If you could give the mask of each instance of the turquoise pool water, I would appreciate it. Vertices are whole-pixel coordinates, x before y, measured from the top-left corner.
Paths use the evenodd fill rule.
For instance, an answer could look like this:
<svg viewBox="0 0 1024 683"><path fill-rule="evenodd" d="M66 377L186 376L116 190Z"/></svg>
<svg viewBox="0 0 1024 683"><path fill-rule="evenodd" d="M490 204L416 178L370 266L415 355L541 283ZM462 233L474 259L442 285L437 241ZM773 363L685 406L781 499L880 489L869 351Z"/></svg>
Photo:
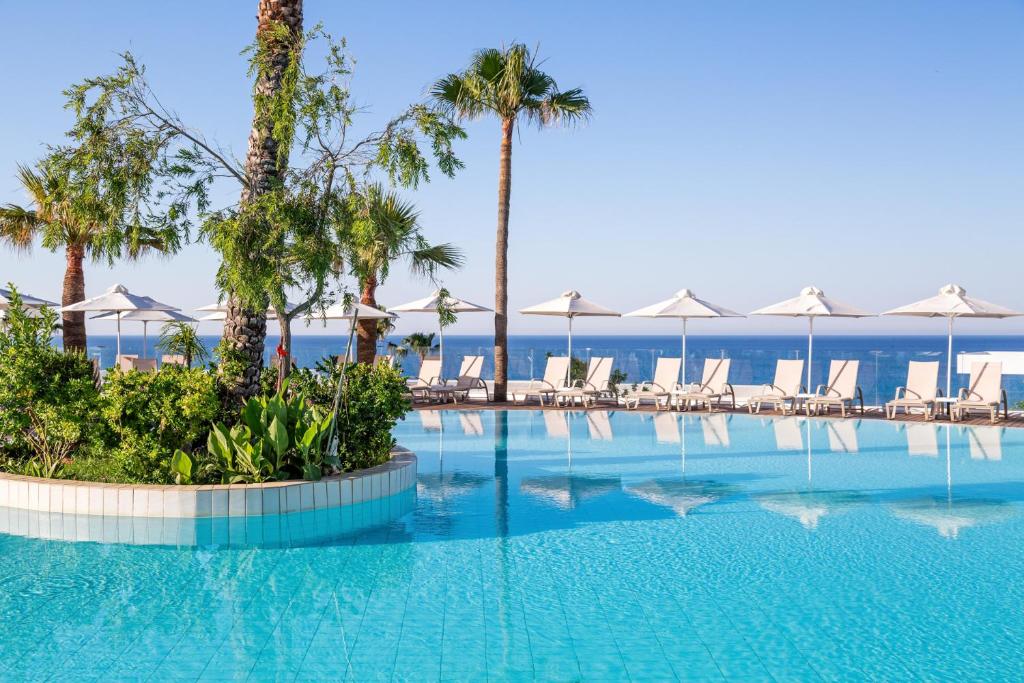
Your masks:
<svg viewBox="0 0 1024 683"><path fill-rule="evenodd" d="M398 428L398 440L420 456L416 497L341 516L281 518L273 545L159 547L46 541L0 534L0 679L468 680L1007 680L1024 679L1024 583L1024 431L847 421L624 413L485 412L414 413Z"/></svg>

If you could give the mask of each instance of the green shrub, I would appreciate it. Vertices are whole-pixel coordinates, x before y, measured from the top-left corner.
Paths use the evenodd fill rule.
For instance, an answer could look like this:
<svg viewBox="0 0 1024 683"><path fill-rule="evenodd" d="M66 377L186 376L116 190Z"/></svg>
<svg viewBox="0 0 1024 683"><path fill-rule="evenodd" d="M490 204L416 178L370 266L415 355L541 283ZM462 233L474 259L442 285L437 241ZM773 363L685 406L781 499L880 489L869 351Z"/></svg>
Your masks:
<svg viewBox="0 0 1024 683"><path fill-rule="evenodd" d="M69 457L101 435L102 429L98 419L98 396L92 378L92 364L80 353L65 353L50 343L56 327L56 314L46 307L31 315L23 308L20 297L12 286L11 304L5 322L0 328L0 463L4 469L40 476L57 476Z"/></svg>
<svg viewBox="0 0 1024 683"><path fill-rule="evenodd" d="M387 461L395 442L391 432L398 420L404 417L410 406L406 391L406 384L399 370L387 364L372 367L365 364L349 364L346 371L346 385L343 403L339 410L338 423L339 459L342 469L347 471L372 467Z"/></svg>
<svg viewBox="0 0 1024 683"><path fill-rule="evenodd" d="M221 403L215 376L204 369L165 365L156 373L114 370L108 371L102 393L102 413L115 437L110 455L112 470L108 477L153 483L170 483L175 479L170 466L173 453L179 449L189 453L202 449L211 423L221 417Z"/></svg>

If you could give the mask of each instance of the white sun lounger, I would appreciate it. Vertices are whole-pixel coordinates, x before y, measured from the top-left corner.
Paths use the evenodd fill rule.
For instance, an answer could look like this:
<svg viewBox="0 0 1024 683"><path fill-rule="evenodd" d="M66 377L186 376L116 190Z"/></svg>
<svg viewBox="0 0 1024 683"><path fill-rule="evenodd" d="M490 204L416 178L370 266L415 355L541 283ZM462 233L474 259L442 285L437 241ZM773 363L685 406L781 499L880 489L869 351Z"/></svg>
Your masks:
<svg viewBox="0 0 1024 683"><path fill-rule="evenodd" d="M995 423L999 417L999 409L1002 405L1003 419L1008 415L1007 395L1002 386L1002 362L976 362L971 365L969 386L960 390L957 400L951 407L950 415L953 420L961 419L972 411L981 411L989 413L991 422Z"/></svg>
<svg viewBox="0 0 1024 683"><path fill-rule="evenodd" d="M447 382L443 384L436 384L430 387L429 392L430 398L445 402L450 399L454 403L458 403L459 399L468 400L470 391L483 389L486 400L490 401L490 395L486 384L480 377L483 364L483 356L464 356L457 379L453 382Z"/></svg>
<svg viewBox="0 0 1024 683"><path fill-rule="evenodd" d="M531 379L528 387L521 395L520 404L524 403L532 397L537 397L543 407L545 397L549 397L553 403L556 392L566 389L569 370L569 358L560 356L548 356L543 379Z"/></svg>
<svg viewBox="0 0 1024 683"><path fill-rule="evenodd" d="M784 414L787 414L787 403L791 403L795 412L796 408L797 396L803 391L804 387L801 382L804 365L804 360L781 360L777 361L774 381L770 384L762 385L761 394L748 399L748 409L750 413L759 413L762 404L769 404Z"/></svg>
<svg viewBox="0 0 1024 683"><path fill-rule="evenodd" d="M864 415L864 402L862 390L857 384L859 361L855 360L832 360L830 364L828 383L817 387L815 391L816 396L808 399L805 403L805 410L807 415L816 414L823 408L827 414L833 406L838 406L842 417L847 417L847 407L852 408L854 401L860 402L860 414Z"/></svg>
<svg viewBox="0 0 1024 683"><path fill-rule="evenodd" d="M420 400L428 401L430 397L430 389L440 381L441 361L439 358L426 358L421 363L417 378L408 380L407 386L412 395L414 402Z"/></svg>
<svg viewBox="0 0 1024 683"><path fill-rule="evenodd" d="M627 393L624 397L624 404L627 409L634 409L638 407L642 399L652 399L655 407L659 409L664 406L667 410L670 406L670 396L680 387L678 382L682 360L679 358L662 357L657 359L653 381L641 383Z"/></svg>
<svg viewBox="0 0 1024 683"><path fill-rule="evenodd" d="M732 386L728 381L728 377L731 364L731 359L715 359L709 358L705 360L701 382L690 384L687 388L673 391L671 396L672 404L680 410L687 410L691 408L699 408L702 404L707 406L708 412L714 412L714 408L720 405L723 398L727 396L731 397L732 407L735 408L735 393Z"/></svg>
<svg viewBox="0 0 1024 683"><path fill-rule="evenodd" d="M565 405L579 401L586 407L588 400L592 404L596 403L597 399L610 394L610 381L612 368L614 360L612 357L593 357L590 361L587 372L587 376L585 380L575 382L573 386L555 392L555 403Z"/></svg>
<svg viewBox="0 0 1024 683"><path fill-rule="evenodd" d="M938 394L938 384L939 362L935 361L910 361L906 386L898 387L894 399L885 404L886 417L890 420L894 418L898 409L902 408L905 414L909 414L911 408L921 408L927 421L934 417L935 400Z"/></svg>

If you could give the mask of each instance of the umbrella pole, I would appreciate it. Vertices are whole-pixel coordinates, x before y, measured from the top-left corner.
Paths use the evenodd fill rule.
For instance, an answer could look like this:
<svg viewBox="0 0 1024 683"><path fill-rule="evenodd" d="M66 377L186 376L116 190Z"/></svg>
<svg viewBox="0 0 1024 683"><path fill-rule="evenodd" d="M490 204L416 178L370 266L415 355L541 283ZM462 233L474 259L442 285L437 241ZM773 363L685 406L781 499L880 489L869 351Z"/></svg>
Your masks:
<svg viewBox="0 0 1024 683"><path fill-rule="evenodd" d="M568 355L570 362L570 378L571 376L572 350L572 328L573 318L570 314L568 317Z"/></svg>
<svg viewBox="0 0 1024 683"><path fill-rule="evenodd" d="M686 348L687 326L687 318L683 317L682 322L681 359L681 381L683 385L685 385L686 365Z"/></svg>
<svg viewBox="0 0 1024 683"><path fill-rule="evenodd" d="M952 359L953 351L953 316L948 316L948 337L947 360L947 378L946 397L951 398Z"/></svg>
<svg viewBox="0 0 1024 683"><path fill-rule="evenodd" d="M814 316L808 316L809 326L808 347L806 380L807 384L805 391L809 393L813 390L811 382L812 378L811 366L812 364L813 340L813 328Z"/></svg>
<svg viewBox="0 0 1024 683"><path fill-rule="evenodd" d="M440 369L439 373L440 377L438 378L440 383L444 384L444 371L443 364L444 352L444 348L443 325L439 325L439 347Z"/></svg>
<svg viewBox="0 0 1024 683"><path fill-rule="evenodd" d="M117 314L117 335L116 352L116 356L119 358L115 360L115 364L119 363L119 359L121 352L121 314L119 311Z"/></svg>
<svg viewBox="0 0 1024 683"><path fill-rule="evenodd" d="M147 346L148 334L147 330L148 326L148 321L143 320L144 335L143 342L142 357L146 359L147 351Z"/></svg>

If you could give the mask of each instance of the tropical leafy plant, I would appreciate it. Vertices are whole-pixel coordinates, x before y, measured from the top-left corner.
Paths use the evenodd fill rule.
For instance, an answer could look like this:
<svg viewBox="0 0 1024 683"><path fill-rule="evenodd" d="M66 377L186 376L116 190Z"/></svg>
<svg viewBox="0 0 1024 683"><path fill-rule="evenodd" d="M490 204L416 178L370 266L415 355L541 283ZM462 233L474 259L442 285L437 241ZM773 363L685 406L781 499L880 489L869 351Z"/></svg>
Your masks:
<svg viewBox="0 0 1024 683"><path fill-rule="evenodd" d="M304 479L317 480L321 477L324 467L336 464L333 459L326 457L326 440L333 424L333 415L309 404L303 396L287 396L287 381L283 390L270 397L256 397L249 399L241 410L240 421L230 429L222 422L215 424L208 437L208 451L215 459L223 483L255 483L300 477Z"/></svg>
<svg viewBox="0 0 1024 683"><path fill-rule="evenodd" d="M495 327L495 376L494 397L495 401L505 401L507 389L507 283L508 231L511 184L511 161L513 132L517 121L535 124L539 128L573 123L590 117L591 106L588 98L579 87L562 91L551 76L541 70L536 54L523 44L515 43L501 49L484 49L475 53L465 71L450 74L440 79L432 86L431 95L436 106L441 112L458 120L473 120L491 114L501 121L501 136L496 256Z"/></svg>
<svg viewBox="0 0 1024 683"><path fill-rule="evenodd" d="M405 337L397 344L389 342L388 349L400 360L406 358L411 352L420 358L421 362L429 355L438 350L438 346L435 342L435 333L416 332Z"/></svg>
<svg viewBox="0 0 1024 683"><path fill-rule="evenodd" d="M208 353L194 327L183 321L172 321L163 325L157 346L164 354L184 356L186 367L191 367L193 360L203 363L208 359Z"/></svg>

